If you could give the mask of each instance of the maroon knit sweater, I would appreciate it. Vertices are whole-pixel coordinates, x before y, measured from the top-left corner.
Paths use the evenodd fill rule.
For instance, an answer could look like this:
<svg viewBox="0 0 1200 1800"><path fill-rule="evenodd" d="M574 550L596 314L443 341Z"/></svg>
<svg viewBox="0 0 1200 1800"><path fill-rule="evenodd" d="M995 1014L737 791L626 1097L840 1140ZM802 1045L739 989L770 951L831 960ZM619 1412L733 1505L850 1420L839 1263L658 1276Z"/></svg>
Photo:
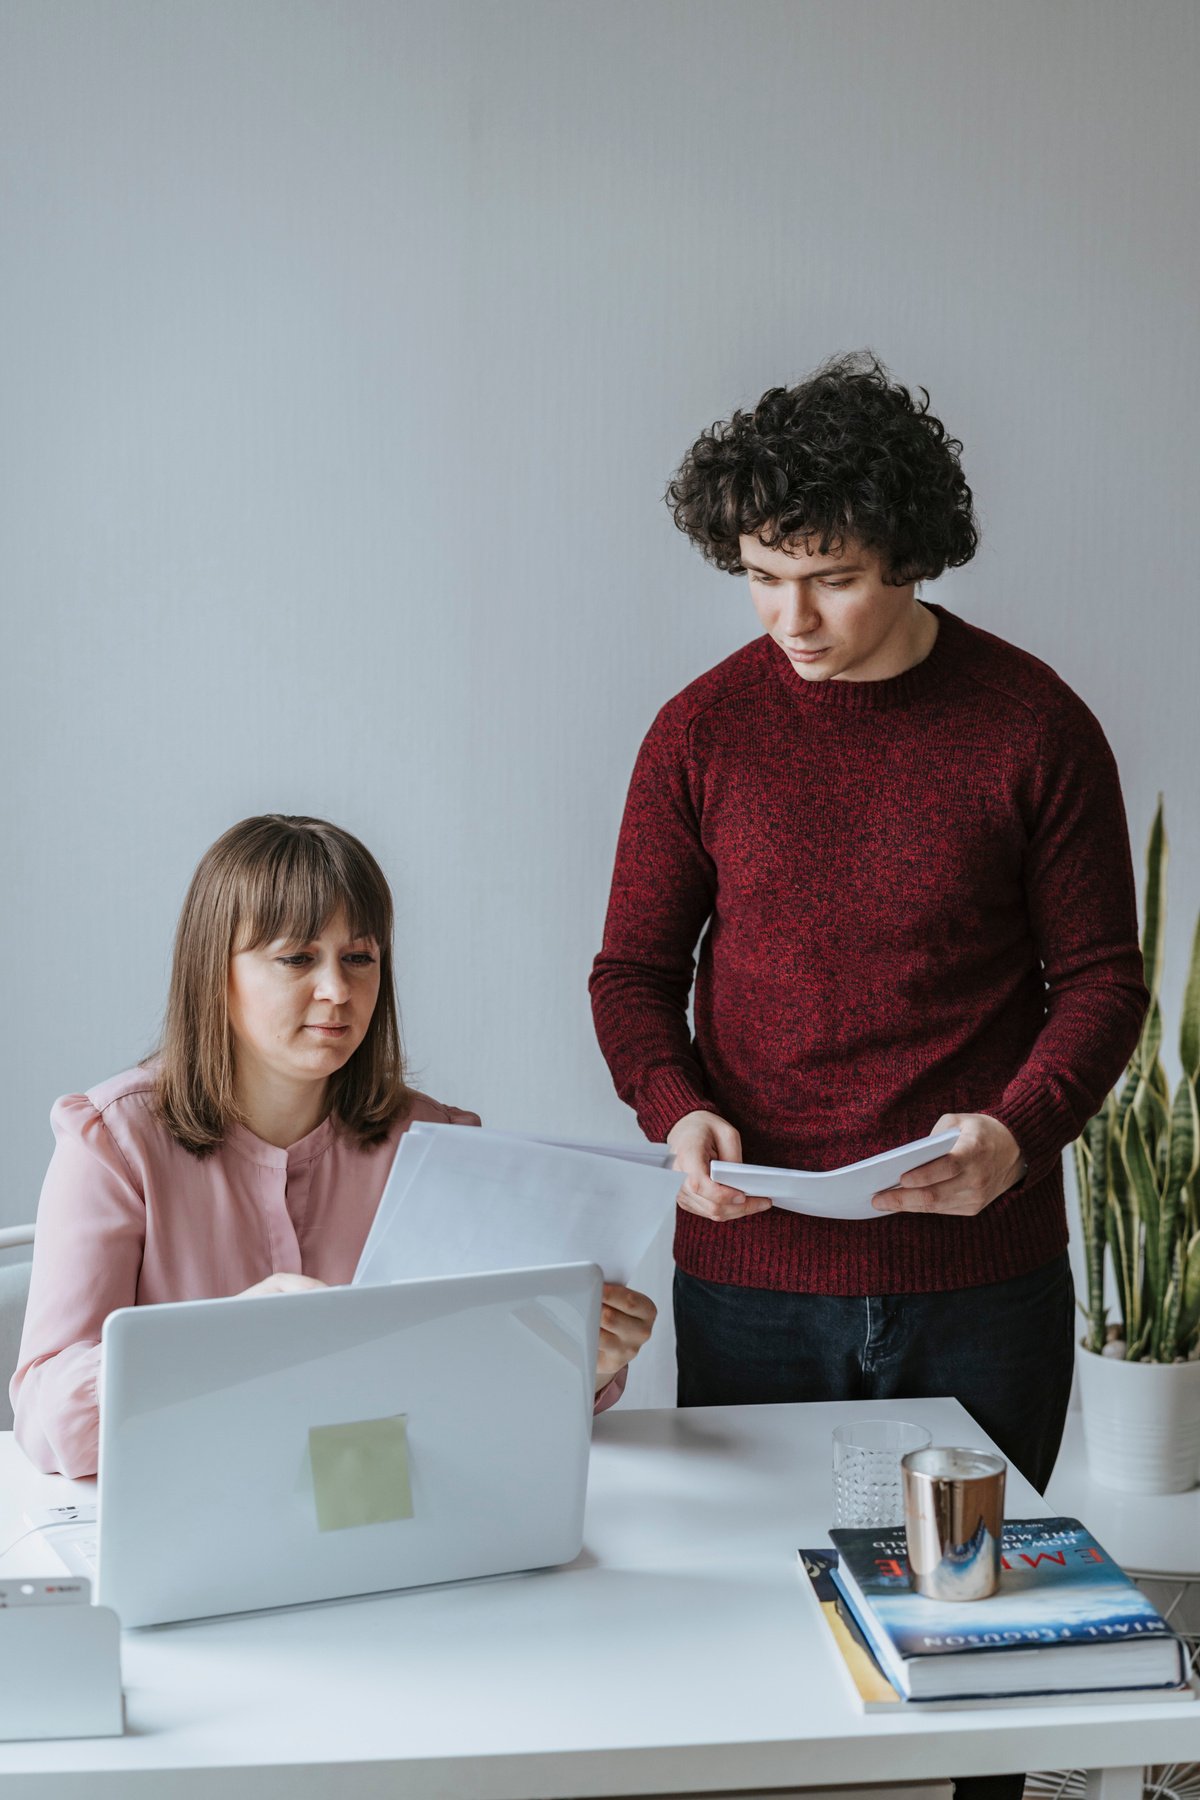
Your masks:
<svg viewBox="0 0 1200 1800"><path fill-rule="evenodd" d="M680 1210L674 1246L679 1267L703 1279L755 1287L840 1294L923 1292L995 1282L1039 1268L1067 1244L1060 1154L1102 1102L1135 1045L1146 1003L1124 808L1114 761L1095 717L1044 663L936 607L940 630L931 654L916 667L886 681L806 683L765 635L694 682L661 710L639 752L621 828L604 940L590 979L596 1030L618 1091L654 1141L690 1110L712 1110L740 1129L745 1160L817 1170L840 1166L928 1133L942 1112L989 1112L1011 1129L1028 1163L1025 1179L973 1218L891 1214L859 1224L820 1220L777 1209L723 1224ZM697 940L693 1038L687 1018Z"/></svg>

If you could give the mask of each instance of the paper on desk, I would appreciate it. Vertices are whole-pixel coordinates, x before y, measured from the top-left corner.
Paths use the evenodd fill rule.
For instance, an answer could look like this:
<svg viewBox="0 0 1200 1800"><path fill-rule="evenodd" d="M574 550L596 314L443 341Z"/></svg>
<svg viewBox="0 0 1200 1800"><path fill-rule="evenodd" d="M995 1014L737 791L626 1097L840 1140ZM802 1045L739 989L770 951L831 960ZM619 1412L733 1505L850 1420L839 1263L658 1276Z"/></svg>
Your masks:
<svg viewBox="0 0 1200 1800"><path fill-rule="evenodd" d="M714 1161L711 1166L711 1179L751 1195L770 1197L776 1207L813 1216L844 1220L876 1220L890 1216L871 1206L872 1195L894 1185L902 1174L944 1155L958 1139L956 1129L899 1146L892 1150L831 1171L809 1172L742 1163Z"/></svg>
<svg viewBox="0 0 1200 1800"><path fill-rule="evenodd" d="M406 1132L353 1281L358 1284L584 1261L597 1262L608 1281L626 1281L673 1214L680 1177L668 1168L594 1147L578 1149L478 1128L420 1123ZM401 1160L401 1152L411 1138L416 1140Z"/></svg>

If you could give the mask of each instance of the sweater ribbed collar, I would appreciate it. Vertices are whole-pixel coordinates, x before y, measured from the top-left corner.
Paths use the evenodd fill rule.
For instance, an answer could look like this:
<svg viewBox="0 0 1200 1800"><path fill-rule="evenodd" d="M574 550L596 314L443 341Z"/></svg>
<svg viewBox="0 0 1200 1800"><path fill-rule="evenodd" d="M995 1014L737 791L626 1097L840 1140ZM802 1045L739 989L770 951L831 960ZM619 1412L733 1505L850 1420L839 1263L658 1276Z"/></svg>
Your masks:
<svg viewBox="0 0 1200 1800"><path fill-rule="evenodd" d="M768 634L762 640L764 657L775 674L799 705L830 707L854 711L883 711L910 706L936 691L942 685L952 659L958 620L939 605L922 602L938 618L938 633L930 652L922 661L898 675L880 680L841 680L807 681L796 672L785 654Z"/></svg>

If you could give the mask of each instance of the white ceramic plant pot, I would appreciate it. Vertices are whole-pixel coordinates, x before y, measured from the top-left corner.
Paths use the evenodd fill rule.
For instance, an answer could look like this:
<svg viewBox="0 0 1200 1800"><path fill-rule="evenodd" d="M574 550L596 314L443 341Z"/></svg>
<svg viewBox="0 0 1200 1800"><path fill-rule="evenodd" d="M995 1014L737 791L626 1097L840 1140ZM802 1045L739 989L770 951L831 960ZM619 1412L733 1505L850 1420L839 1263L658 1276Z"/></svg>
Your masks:
<svg viewBox="0 0 1200 1800"><path fill-rule="evenodd" d="M1093 1478L1107 1486L1130 1493L1153 1494L1181 1492L1195 1487L1200 1473L1200 1361L1175 1364L1132 1362L1093 1353L1078 1345L1076 1354L1088 1467Z"/></svg>

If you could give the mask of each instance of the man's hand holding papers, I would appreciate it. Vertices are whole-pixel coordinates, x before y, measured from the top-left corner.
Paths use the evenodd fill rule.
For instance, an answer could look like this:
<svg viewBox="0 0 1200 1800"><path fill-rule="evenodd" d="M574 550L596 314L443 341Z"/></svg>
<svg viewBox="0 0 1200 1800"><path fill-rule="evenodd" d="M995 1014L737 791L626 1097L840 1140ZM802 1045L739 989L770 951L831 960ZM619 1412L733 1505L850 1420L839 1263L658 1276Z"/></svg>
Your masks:
<svg viewBox="0 0 1200 1800"><path fill-rule="evenodd" d="M667 1142L674 1155L674 1169L686 1177L677 1194L677 1204L685 1210L716 1221L740 1219L768 1209L771 1204L769 1198L745 1194L737 1185L728 1185L714 1178L711 1172L716 1165L741 1166L741 1137L735 1127L718 1115L705 1111L693 1111L677 1121L668 1134Z"/></svg>
<svg viewBox="0 0 1200 1800"><path fill-rule="evenodd" d="M1014 1136L1000 1121L986 1114L946 1114L937 1122L934 1135L956 1133L958 1137L948 1151L917 1170L911 1170L891 1186L876 1193L873 1203L880 1212L908 1211L974 1216L1022 1179L1027 1166Z"/></svg>
<svg viewBox="0 0 1200 1800"><path fill-rule="evenodd" d="M700 1188L700 1178L691 1172L678 1198L680 1206L717 1220L737 1219L771 1206L830 1219L861 1221L877 1219L893 1207L874 1204L876 1195L896 1192L895 1184L910 1172L929 1164L934 1172L953 1160L949 1154L959 1141L959 1123L942 1120L936 1134L832 1171L804 1171L716 1159L709 1166L704 1187L717 1196L710 1200ZM711 1133L711 1141L740 1151L740 1139L734 1129L714 1115L694 1113L680 1124L704 1120L722 1128L720 1135L707 1124L696 1129ZM693 1146L685 1133L676 1141L674 1129L667 1142L683 1146L675 1162L682 1167L681 1154L692 1154Z"/></svg>

